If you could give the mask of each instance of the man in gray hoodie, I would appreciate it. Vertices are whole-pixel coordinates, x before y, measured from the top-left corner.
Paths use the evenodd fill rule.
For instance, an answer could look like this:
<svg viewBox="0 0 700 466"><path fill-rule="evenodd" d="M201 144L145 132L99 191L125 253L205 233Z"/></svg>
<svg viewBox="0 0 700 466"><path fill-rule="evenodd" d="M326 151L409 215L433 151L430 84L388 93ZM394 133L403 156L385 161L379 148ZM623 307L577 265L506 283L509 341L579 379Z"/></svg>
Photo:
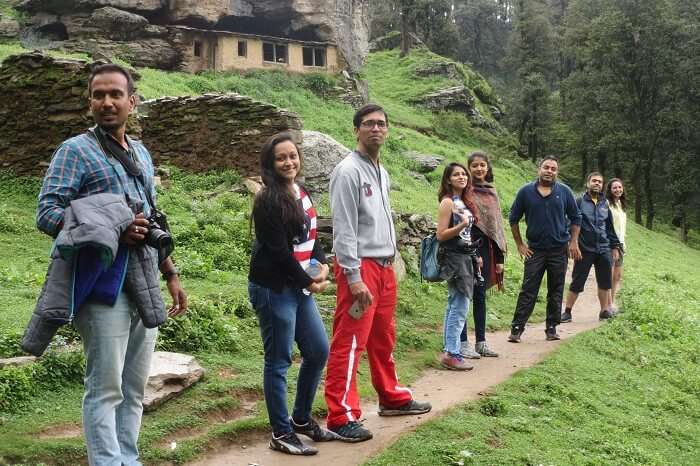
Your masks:
<svg viewBox="0 0 700 466"><path fill-rule="evenodd" d="M432 405L414 400L411 391L399 384L392 353L395 345L395 330L396 282L392 264L396 252L396 238L389 200L390 183L387 171L380 164L379 151L388 133L388 116L381 106L368 103L357 111L353 120L354 130L358 143L357 148L335 167L330 179L330 199L333 222L335 261L334 268L337 285L337 299L325 388L325 395L328 408L328 428L337 434L341 441L358 442L371 439L373 434L360 424L361 412L356 383L356 373L361 355L366 347L370 366L372 382L379 395L379 416L391 416L427 413Z"/></svg>

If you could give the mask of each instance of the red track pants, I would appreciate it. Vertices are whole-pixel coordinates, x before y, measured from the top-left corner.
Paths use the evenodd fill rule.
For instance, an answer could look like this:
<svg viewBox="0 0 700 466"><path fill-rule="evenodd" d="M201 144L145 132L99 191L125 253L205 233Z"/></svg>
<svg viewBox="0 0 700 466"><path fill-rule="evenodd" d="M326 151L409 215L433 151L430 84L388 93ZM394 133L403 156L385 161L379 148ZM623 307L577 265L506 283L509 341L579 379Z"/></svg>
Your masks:
<svg viewBox="0 0 700 466"><path fill-rule="evenodd" d="M396 280L392 266L383 267L371 259L361 259L361 272L362 280L369 289L373 297L373 301L359 320L348 315L348 309L354 303L347 280L337 261L334 268L337 286L337 300L325 387L325 397L328 408L327 424L329 428L334 428L351 421L359 421L361 417L360 403L356 382L356 374L361 354L367 349L372 383L379 396L379 403L384 406L393 408L408 403L413 397L409 389L399 385L392 353L395 345L395 320L394 315L397 298Z"/></svg>

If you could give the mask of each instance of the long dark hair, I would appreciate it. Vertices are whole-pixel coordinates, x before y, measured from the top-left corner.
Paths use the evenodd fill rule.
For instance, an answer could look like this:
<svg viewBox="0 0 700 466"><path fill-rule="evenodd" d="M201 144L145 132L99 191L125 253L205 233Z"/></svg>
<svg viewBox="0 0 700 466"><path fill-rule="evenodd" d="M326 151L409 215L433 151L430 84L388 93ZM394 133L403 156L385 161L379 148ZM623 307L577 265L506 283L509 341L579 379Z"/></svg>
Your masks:
<svg viewBox="0 0 700 466"><path fill-rule="evenodd" d="M476 159L479 158L485 161L488 168L487 173L485 177L485 181L489 183L493 182L494 178L492 166L489 156L485 152L479 151L475 151L470 154L467 160L467 164L470 168L472 162Z"/></svg>
<svg viewBox="0 0 700 466"><path fill-rule="evenodd" d="M472 193L472 178L467 168L463 165L457 162L453 162L446 166L444 170L438 194L438 201L441 202L446 197L452 198L453 192L450 183L450 178L453 172L457 168L462 168L465 172L468 179L468 183L461 195L461 199L475 218L474 224L478 223L478 210L473 200Z"/></svg>
<svg viewBox="0 0 700 466"><path fill-rule="evenodd" d="M261 176L264 186L255 197L254 210L262 207L265 211L278 213L281 223L292 231L300 227L304 221L303 212L289 189L287 181L277 174L274 168L275 158L275 147L279 144L290 140L294 144L299 156L301 170L302 158L302 153L293 136L290 132L281 132L274 135L267 140L260 151L260 160Z"/></svg>
<svg viewBox="0 0 700 466"><path fill-rule="evenodd" d="M605 191L605 196L608 201L611 205L615 205L615 198L612 192L612 186L613 182L618 182L622 185L623 189L623 195L619 198L620 204L624 211L626 205L626 201L624 189L624 185L623 181L619 178L611 178L607 184Z"/></svg>

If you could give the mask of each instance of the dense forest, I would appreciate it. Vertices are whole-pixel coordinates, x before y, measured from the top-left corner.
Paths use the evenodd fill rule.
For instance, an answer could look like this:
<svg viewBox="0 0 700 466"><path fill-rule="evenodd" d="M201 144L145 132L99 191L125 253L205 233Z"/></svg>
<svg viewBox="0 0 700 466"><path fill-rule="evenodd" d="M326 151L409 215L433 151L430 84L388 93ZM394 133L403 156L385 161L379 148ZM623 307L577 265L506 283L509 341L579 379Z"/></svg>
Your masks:
<svg viewBox="0 0 700 466"><path fill-rule="evenodd" d="M505 100L508 126L519 139L521 155L534 161L546 154L557 154L562 160L562 175L576 189L581 189L586 173L595 170L624 179L634 220L650 229L660 222L677 227L682 241L687 242L689 231L700 229L700 133L696 130L700 108L700 4L696 0L393 0L372 3L371 36L377 38L395 30L402 32L402 54L410 53L410 47L419 41L435 52L469 64L487 77Z"/></svg>

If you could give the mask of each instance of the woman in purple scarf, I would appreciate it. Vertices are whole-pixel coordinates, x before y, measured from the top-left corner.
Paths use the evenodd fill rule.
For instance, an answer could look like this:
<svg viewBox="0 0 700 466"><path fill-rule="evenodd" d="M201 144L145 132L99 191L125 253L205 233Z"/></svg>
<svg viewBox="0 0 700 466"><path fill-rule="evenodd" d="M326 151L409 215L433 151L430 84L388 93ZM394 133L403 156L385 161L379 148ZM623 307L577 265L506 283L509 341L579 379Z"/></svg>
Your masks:
<svg viewBox="0 0 700 466"><path fill-rule="evenodd" d="M499 199L495 187L491 184L493 180L493 171L488 155L482 152L474 152L468 157L467 166L474 184L473 189L473 198L478 210L480 220L473 230L472 235L475 241L481 240L479 251L480 255L483 259L482 274L486 282L481 285L475 282L473 293L473 313L476 342L474 348L469 345L466 323L461 335L461 353L463 357L475 359L482 357L495 357L499 355L486 345L486 290L496 284L500 290L503 285L504 255L506 251L506 242L501 209Z"/></svg>

